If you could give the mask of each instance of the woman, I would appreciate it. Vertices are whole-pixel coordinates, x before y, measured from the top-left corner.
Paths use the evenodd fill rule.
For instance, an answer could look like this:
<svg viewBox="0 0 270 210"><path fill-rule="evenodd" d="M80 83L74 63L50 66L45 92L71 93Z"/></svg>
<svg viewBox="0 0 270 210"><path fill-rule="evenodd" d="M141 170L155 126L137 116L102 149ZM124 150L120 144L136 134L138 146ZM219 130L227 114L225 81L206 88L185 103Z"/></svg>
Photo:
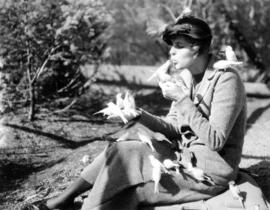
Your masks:
<svg viewBox="0 0 270 210"><path fill-rule="evenodd" d="M170 144L166 141L152 141L156 152L140 141L123 141L115 143L109 146L82 172L81 176L73 185L57 198L52 199L47 202L48 209L63 208L81 193L89 189L91 190L82 207L83 210L98 209L106 210L137 209L141 206L165 205L195 201L212 197L227 189L229 181L235 180L238 172L238 165L240 161L245 130L246 114L246 99L243 85L239 76L233 69L213 69L212 66L215 59L210 53L210 45L212 37L210 28L203 20L190 16L184 16L174 24L168 26L163 35L164 41L170 45L170 60L164 67L169 69L172 65L174 70L170 72L175 80L163 80L160 84L164 98L171 99L172 103L169 113L164 119L150 114L143 110L137 110L138 115L136 118L137 122L154 132L159 132L175 144ZM194 166L203 170L213 183L196 180L184 167L180 173L173 171L168 174L162 174L158 187L159 194L154 192L153 171L149 155L152 155L161 162L166 158L178 162L180 151L187 151L191 154ZM189 90L189 94L184 90L183 83L177 81L177 76L184 69L189 71L192 76L192 83Z"/></svg>

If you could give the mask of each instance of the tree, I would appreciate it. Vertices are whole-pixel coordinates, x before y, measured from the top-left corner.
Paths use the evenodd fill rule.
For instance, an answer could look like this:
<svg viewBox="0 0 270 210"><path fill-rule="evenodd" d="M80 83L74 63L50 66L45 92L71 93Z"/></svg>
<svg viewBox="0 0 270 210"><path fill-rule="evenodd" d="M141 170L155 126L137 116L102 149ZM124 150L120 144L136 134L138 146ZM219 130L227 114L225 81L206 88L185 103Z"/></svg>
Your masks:
<svg viewBox="0 0 270 210"><path fill-rule="evenodd" d="M164 60L168 57L168 48L164 44L160 38L150 39L146 32L153 29L159 31L160 26L172 22L172 16L179 16L185 7L190 6L194 15L204 18L209 24L213 31L213 49L214 53L218 53L221 49L223 45L232 45L236 52L238 57L246 62L252 70L256 69L258 73L257 80L266 81L269 73L268 65L269 67L270 59L268 53L269 49L270 33L268 26L270 22L269 16L270 2L265 0L238 0L240 1L228 0L219 1L215 0L187 0L183 1L175 0L168 1L164 0L136 0L106 0L106 6L113 11L113 15L117 20L112 29L114 35L109 43L113 48L115 57L112 57L112 62L128 64L146 64L150 65L157 64Z"/></svg>
<svg viewBox="0 0 270 210"><path fill-rule="evenodd" d="M28 94L21 94L30 98L29 120L34 120L36 102L37 96L45 91L38 91L49 87L39 87L44 82L50 71L59 78L55 82L59 92L82 91L85 84L79 68L86 63L98 64L102 60L104 52L107 46L107 41L111 34L105 32L112 19L100 0L61 0L57 1L51 0L7 0L0 10L0 56L5 62L4 70L10 74L14 91L18 85L23 88L14 92L21 92L27 90ZM24 85L27 81L27 87ZM43 78L42 82L39 78Z"/></svg>

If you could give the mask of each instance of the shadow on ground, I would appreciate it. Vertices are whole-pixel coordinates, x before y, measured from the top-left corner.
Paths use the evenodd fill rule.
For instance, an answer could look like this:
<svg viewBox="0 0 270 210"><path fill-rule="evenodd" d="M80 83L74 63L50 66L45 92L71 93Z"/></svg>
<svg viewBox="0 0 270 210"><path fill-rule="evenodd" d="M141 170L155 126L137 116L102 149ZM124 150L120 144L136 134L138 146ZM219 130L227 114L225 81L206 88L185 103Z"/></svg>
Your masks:
<svg viewBox="0 0 270 210"><path fill-rule="evenodd" d="M263 160L258 163L247 168L246 169L247 171L251 173L253 177L261 188L268 201L270 201L270 160L269 162L270 157L268 157L268 160Z"/></svg>

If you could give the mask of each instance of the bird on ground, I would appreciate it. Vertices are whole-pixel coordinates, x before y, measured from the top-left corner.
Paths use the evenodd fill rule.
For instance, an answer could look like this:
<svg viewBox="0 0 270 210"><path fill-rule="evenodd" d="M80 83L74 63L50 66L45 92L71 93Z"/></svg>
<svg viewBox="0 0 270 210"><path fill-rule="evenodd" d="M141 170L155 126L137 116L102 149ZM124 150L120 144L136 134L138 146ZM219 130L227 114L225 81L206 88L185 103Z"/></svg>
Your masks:
<svg viewBox="0 0 270 210"><path fill-rule="evenodd" d="M88 155L84 155L81 160L82 163L85 164L89 163L90 161L90 156Z"/></svg>
<svg viewBox="0 0 270 210"><path fill-rule="evenodd" d="M236 186L235 181L230 181L229 184L229 188L232 194L233 198L239 200L240 203L243 209L245 209L243 198L243 195L242 197L241 192L237 185Z"/></svg>
<svg viewBox="0 0 270 210"><path fill-rule="evenodd" d="M260 210L260 204L259 206L258 204L254 206L254 210Z"/></svg>
<svg viewBox="0 0 270 210"><path fill-rule="evenodd" d="M161 174L162 172L169 173L169 172L161 162L152 155L150 155L148 156L151 164L153 168L152 174L152 178L154 182L154 193L159 193L158 185L161 178Z"/></svg>
<svg viewBox="0 0 270 210"><path fill-rule="evenodd" d="M151 138L151 137L144 132L140 131L138 131L137 134L140 140L145 143L150 147L153 152L154 152L156 151L152 143Z"/></svg>

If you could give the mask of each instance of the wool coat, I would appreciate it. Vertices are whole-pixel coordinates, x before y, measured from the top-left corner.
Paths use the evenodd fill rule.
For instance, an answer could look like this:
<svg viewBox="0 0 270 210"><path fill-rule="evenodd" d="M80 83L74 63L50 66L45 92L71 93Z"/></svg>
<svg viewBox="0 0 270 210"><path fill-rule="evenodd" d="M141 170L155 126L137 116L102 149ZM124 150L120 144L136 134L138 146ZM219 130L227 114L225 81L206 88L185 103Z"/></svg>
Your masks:
<svg viewBox="0 0 270 210"><path fill-rule="evenodd" d="M131 132L128 141L120 141L108 146L82 173L81 177L94 186L82 205L82 210L106 210L137 209L141 206L176 204L211 198L227 189L229 181L235 180L238 172L238 166L240 161L246 125L246 96L243 84L237 72L232 68L215 70L210 64L205 72L199 88L192 99L188 96L183 96L181 100L172 103L169 113L164 118L153 115L143 110L136 127L130 127L134 130L143 129L151 134L155 152L146 144L138 140L135 132ZM152 176L153 168L149 159L149 155L153 155L161 161L168 158L175 160L177 156L175 145L180 145L193 153L195 157L195 165L211 177L215 184L211 185L194 179L185 169L181 169L181 174L174 171L169 174L162 174L159 185L159 193L154 193L154 185ZM173 144L163 141L157 134L162 134L161 136L170 140Z"/></svg>

